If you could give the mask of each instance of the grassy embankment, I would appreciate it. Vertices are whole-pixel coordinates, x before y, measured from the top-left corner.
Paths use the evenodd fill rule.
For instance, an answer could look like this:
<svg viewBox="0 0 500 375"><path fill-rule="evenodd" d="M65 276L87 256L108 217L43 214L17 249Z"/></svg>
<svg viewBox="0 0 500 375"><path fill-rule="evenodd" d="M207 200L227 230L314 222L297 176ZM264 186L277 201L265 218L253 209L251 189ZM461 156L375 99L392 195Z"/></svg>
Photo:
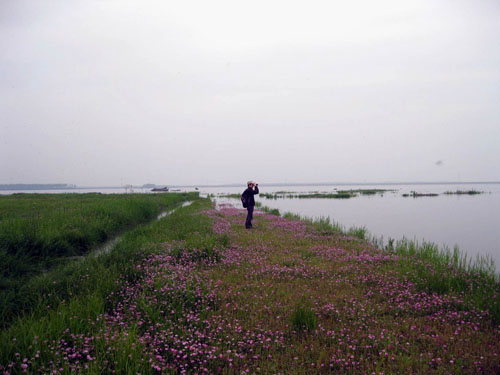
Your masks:
<svg viewBox="0 0 500 375"><path fill-rule="evenodd" d="M171 208L184 201L197 198L196 194L155 195L133 194L107 195L97 194L17 194L8 196L0 196L0 327L4 326L18 314L24 311L29 311L37 297L33 291L44 290L45 286L39 285L39 280L33 277L69 260L73 257L85 254L114 235L138 224L147 222L154 218L163 210Z"/></svg>
<svg viewBox="0 0 500 375"><path fill-rule="evenodd" d="M11 372L69 372L143 374L168 373L206 373L229 374L254 373L312 374L316 373L369 374L497 374L500 369L499 282L487 268L471 267L426 247L401 244L385 250L377 249L364 240L343 233L325 219L309 223L287 213L286 217L256 212L253 231L243 229L245 211L230 208L214 211L207 200L201 200L155 223L131 232L109 253L81 261L79 283L89 291L52 307L41 306L33 316L20 319L0 337L0 365L9 366Z"/></svg>

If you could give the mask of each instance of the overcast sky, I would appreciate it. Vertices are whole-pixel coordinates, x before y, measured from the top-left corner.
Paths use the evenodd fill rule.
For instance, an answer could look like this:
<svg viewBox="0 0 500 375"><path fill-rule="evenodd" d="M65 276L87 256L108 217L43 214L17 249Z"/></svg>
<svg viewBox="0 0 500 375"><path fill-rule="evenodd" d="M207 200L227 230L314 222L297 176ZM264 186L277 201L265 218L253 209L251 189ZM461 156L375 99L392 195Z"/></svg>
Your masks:
<svg viewBox="0 0 500 375"><path fill-rule="evenodd" d="M473 181L500 180L500 4L499 0L337 1L265 1L29 0L0 0L0 183L72 183L80 185L167 184L215 184L244 182L251 178L260 182Z"/></svg>

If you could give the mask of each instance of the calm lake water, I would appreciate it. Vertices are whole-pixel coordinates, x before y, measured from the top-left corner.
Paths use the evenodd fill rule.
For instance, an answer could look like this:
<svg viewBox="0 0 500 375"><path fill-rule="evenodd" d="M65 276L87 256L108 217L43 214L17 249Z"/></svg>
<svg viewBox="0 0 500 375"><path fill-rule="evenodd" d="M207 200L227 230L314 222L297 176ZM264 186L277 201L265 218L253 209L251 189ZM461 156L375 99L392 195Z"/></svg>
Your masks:
<svg viewBox="0 0 500 375"><path fill-rule="evenodd" d="M309 192L334 192L336 188L340 190L357 189L392 189L396 191L372 196L363 196L347 199L268 199L260 197L256 199L266 206L279 209L281 213L290 212L313 218L328 217L347 228L365 226L374 237L400 239L404 237L416 240L420 242L424 240L452 248L456 246L474 258L478 255L489 255L495 262L497 273L500 269L500 184L447 184L443 185L432 184L428 185L376 185L288 186L284 187L260 186L261 193L270 193L278 191ZM204 192L215 194L226 192L232 193L242 191L244 187L238 188L204 188ZM484 191L481 195L442 195L445 191L472 190ZM412 191L423 193L439 193L437 197L405 197L401 195ZM241 206L240 202L232 200L236 206Z"/></svg>
<svg viewBox="0 0 500 375"><path fill-rule="evenodd" d="M374 237L399 239L403 238L414 239L420 242L424 240L451 248L457 246L471 257L478 255L489 255L495 262L498 273L500 268L500 184L474 184L362 185L266 186L261 184L260 189L262 193L272 193L278 191L301 192L334 192L335 190L362 189L390 189L395 191L371 196L363 196L347 199L266 199L258 196L256 200L271 208L278 208L282 213L290 212L313 218L328 217L346 228L365 226ZM65 192L82 193L92 192L111 193L123 193L131 191L123 188L90 188L86 189L37 191L45 193L61 193ZM246 188L242 186L200 187L201 195L209 194L240 193ZM485 192L479 195L442 195L446 191L457 190L475 190ZM424 197L414 198L401 196L412 191L423 193L436 193L441 195L435 197ZM217 198L218 202L230 202L237 207L241 206L240 200ZM194 187L175 187L177 191L195 191ZM134 193L150 193L149 189L133 188ZM11 194L16 192L1 190L0 194ZM36 191L24 191L31 194Z"/></svg>

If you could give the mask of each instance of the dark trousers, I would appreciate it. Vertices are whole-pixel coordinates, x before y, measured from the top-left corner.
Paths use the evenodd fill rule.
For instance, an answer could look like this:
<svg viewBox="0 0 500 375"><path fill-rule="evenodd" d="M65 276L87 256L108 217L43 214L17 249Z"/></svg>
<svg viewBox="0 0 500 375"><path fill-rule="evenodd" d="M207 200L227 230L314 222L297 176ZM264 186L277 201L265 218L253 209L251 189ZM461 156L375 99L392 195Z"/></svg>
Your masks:
<svg viewBox="0 0 500 375"><path fill-rule="evenodd" d="M246 220L245 225L246 228L252 228L252 224L251 222L253 218L253 216L254 206L249 206L247 207L247 211L248 211Z"/></svg>

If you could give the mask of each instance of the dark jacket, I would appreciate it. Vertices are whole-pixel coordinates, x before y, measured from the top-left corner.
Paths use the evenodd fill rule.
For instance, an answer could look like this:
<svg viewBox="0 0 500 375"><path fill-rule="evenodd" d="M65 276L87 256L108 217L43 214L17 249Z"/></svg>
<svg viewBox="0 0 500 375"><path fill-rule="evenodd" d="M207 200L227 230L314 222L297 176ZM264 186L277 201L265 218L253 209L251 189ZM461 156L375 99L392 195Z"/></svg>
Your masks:
<svg viewBox="0 0 500 375"><path fill-rule="evenodd" d="M245 190L243 194L246 196L247 196L247 205L248 207L252 206L256 206L255 205L254 195L259 194L259 191L258 186L255 186L255 189L252 189L249 187Z"/></svg>

